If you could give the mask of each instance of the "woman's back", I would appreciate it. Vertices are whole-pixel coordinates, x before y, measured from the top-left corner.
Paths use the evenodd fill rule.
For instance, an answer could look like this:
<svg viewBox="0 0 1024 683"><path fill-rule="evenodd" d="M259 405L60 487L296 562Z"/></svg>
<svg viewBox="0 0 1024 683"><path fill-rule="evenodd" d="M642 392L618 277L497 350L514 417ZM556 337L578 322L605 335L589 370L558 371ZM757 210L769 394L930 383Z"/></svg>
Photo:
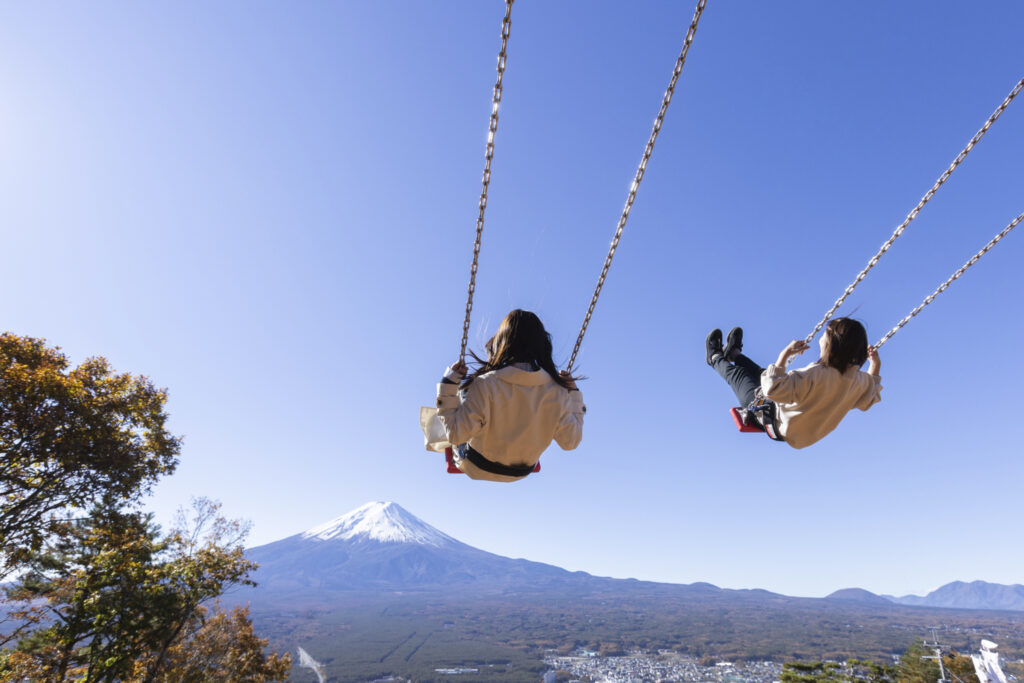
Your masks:
<svg viewBox="0 0 1024 683"><path fill-rule="evenodd" d="M447 369L442 383L438 385L437 414L449 442L456 450L454 462L459 469L474 479L514 481L527 475L553 440L566 450L574 449L581 441L585 409L581 395L568 371L558 372L551 356L551 339L536 314L517 309L507 315L487 345L488 357L470 377L464 377L467 369L462 360Z"/></svg>
<svg viewBox="0 0 1024 683"><path fill-rule="evenodd" d="M479 376L467 390L461 410L453 414L439 414L454 443L467 443L490 460L508 465L534 465L553 439L564 449L571 450L582 440L583 403L580 391L570 391L557 384L547 373L539 370L529 371L511 366Z"/></svg>
<svg viewBox="0 0 1024 683"><path fill-rule="evenodd" d="M869 374L851 366L844 372L817 362L787 374L785 369L773 364L766 369L761 378L761 386L765 396L775 402L777 428L790 446L799 449L813 444L834 430L849 411L855 408L866 410L880 399L880 377Z"/></svg>

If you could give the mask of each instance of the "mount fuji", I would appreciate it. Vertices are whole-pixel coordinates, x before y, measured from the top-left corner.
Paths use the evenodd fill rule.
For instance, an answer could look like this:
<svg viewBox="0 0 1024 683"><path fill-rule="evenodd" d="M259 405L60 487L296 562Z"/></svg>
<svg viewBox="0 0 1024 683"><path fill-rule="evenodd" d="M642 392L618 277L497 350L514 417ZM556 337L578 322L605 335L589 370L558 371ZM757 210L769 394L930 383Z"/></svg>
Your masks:
<svg viewBox="0 0 1024 683"><path fill-rule="evenodd" d="M387 502L371 502L343 515L311 529L301 534L303 539L336 540L363 542L395 543L412 543L443 548L447 546L460 545L458 541L423 522L395 503Z"/></svg>
<svg viewBox="0 0 1024 683"><path fill-rule="evenodd" d="M357 592L362 595L376 593L448 591L456 588L461 593L534 592L577 585L581 580L606 581L581 572L571 572L546 564L504 557L471 547L430 526L393 502L372 502L309 530L247 551L246 556L260 565L253 577L262 591L282 595L295 595L314 591L318 594Z"/></svg>

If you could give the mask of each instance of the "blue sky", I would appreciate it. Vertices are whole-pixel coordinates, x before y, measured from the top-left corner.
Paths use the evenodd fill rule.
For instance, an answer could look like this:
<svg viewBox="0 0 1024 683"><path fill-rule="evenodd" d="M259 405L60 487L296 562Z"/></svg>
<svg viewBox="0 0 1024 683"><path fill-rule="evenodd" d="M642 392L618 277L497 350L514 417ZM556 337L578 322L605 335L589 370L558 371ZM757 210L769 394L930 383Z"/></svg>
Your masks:
<svg viewBox="0 0 1024 683"><path fill-rule="evenodd" d="M924 592L954 579L1022 583L1020 386L1024 373L1013 357L1024 334L1018 295L1024 283L1024 236L1014 233L882 349L883 403L852 415L829 438L802 452L732 429L730 390L703 362L703 339L711 327L745 326L747 354L767 364L787 342L808 332L1024 73L1023 6L1017 3L906 2L874 10L860 3L710 1L577 365L589 411L583 444L574 452L549 451L542 474L515 485L491 485L444 474L442 462L422 449L417 407L431 404L436 378L458 352L503 2L485 2L7 3L0 12L0 327L59 344L76 363L95 354L170 389L171 430L186 437L180 467L149 502L161 520L195 494L221 499L228 515L254 520L254 545L295 533L372 500L392 500L458 539L490 551L610 576L763 588L796 595L821 595L850 585L884 593ZM567 360L694 7L689 2L516 2L470 344L478 350L509 308L537 311L554 336L557 361ZM1024 103L1015 103L844 306L877 339L1023 209Z"/></svg>

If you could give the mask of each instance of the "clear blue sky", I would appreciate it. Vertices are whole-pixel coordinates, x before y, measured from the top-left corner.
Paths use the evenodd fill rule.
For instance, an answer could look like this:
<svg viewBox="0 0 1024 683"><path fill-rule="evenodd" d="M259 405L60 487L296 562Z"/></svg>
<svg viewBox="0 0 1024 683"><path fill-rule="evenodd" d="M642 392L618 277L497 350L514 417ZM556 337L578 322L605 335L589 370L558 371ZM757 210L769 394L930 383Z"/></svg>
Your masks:
<svg viewBox="0 0 1024 683"><path fill-rule="evenodd" d="M953 579L1024 582L1020 499L1024 473L1020 349L1024 235L1014 233L882 349L883 401L869 412L853 414L826 440L803 452L734 430L728 415L732 392L703 362L703 340L710 327L745 326L748 355L768 363L789 340L805 335L1024 73L1024 4L894 3L710 1L581 355L588 420L581 448L547 453L542 474L515 485L491 485L445 474L439 458L424 451L416 417L443 369L458 353L502 2L376 2L5 3L0 15L0 327L59 344L76 363L94 354L170 389L171 429L186 438L180 466L149 502L162 520L194 494L220 498L228 515L253 519L255 545L293 534L372 500L391 500L458 539L490 551L605 575L821 595L849 585L887 593L924 592ZM471 340L477 350L513 306L536 310L553 333L558 361L567 360L693 8L690 2L543 2L516 2ZM875 340L1024 208L1024 102L1015 103L847 303Z"/></svg>

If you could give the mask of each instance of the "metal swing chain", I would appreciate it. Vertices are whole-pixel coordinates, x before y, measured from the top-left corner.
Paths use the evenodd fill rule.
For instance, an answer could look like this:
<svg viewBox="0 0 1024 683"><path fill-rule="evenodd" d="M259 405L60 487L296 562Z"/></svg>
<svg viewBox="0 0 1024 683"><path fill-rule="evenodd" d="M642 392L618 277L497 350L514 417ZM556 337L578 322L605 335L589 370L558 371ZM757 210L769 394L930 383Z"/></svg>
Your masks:
<svg viewBox="0 0 1024 683"><path fill-rule="evenodd" d="M629 192L612 241L580 331L567 366L567 371L571 371L574 364L605 281L622 234L626 224L649 160L652 155L655 143L661 128L698 25L707 0L699 0L692 20L686 35L681 52L676 62L670 82L665 92L662 103Z"/></svg>
<svg viewBox="0 0 1024 683"><path fill-rule="evenodd" d="M1020 223L1024 220L1024 212L1018 216L960 268L931 294L925 299L873 346L878 349L890 339L895 333L921 312L923 308L931 303L937 296L943 292L969 268L973 265Z"/></svg>
<svg viewBox="0 0 1024 683"><path fill-rule="evenodd" d="M804 341L809 344L858 285L914 219L965 158L1024 87L1024 78L1016 84L1005 99L940 177L888 239L851 284L846 288L843 294L833 305Z"/></svg>
<svg viewBox="0 0 1024 683"><path fill-rule="evenodd" d="M464 361L467 347L476 276L478 269L478 261L481 245L488 191L491 175L491 165L494 153L494 141L497 128L499 104L502 98L507 46L510 33L510 17L513 0L505 0L505 14L502 22L501 37L501 45L497 62L497 76L494 88L487 140L485 151L485 165L482 178L482 188L479 201L479 208L468 292L459 358L460 362Z"/></svg>

